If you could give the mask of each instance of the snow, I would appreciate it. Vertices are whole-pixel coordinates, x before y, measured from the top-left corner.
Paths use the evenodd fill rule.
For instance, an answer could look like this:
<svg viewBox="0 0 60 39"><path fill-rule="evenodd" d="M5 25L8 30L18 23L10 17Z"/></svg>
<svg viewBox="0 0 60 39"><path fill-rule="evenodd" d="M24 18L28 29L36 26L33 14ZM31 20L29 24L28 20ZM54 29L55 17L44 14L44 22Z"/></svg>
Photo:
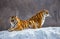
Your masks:
<svg viewBox="0 0 60 39"><path fill-rule="evenodd" d="M44 27L46 28L34 29L28 29L20 31L16 31L10 32L6 30L7 31L0 31L0 39L60 39L60 27Z"/></svg>

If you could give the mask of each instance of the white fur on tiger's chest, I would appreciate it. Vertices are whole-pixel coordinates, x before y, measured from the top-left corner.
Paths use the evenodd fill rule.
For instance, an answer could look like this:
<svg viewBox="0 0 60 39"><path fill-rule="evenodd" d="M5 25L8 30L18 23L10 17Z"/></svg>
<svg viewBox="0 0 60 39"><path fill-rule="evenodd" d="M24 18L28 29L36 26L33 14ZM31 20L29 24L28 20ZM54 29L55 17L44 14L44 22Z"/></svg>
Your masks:
<svg viewBox="0 0 60 39"><path fill-rule="evenodd" d="M43 25L45 21L45 15L42 19L42 24L40 25Z"/></svg>
<svg viewBox="0 0 60 39"><path fill-rule="evenodd" d="M15 24L11 22L11 28L15 27L16 25Z"/></svg>
<svg viewBox="0 0 60 39"><path fill-rule="evenodd" d="M11 28L15 26L14 25L11 21Z"/></svg>

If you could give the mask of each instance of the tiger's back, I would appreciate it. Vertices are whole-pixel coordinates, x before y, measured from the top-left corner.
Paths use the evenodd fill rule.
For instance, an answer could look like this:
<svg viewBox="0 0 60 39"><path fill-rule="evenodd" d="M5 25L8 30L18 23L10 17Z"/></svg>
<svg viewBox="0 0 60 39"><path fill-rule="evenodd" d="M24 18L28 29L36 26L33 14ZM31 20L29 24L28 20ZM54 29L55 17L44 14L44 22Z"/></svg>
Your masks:
<svg viewBox="0 0 60 39"><path fill-rule="evenodd" d="M45 19L44 14L45 12L48 13L47 9L46 11L44 10L42 10L37 13L37 14L33 16L29 19L27 20L29 21L31 26L33 26L32 28L41 28L44 23ZM33 22L33 25L32 24Z"/></svg>

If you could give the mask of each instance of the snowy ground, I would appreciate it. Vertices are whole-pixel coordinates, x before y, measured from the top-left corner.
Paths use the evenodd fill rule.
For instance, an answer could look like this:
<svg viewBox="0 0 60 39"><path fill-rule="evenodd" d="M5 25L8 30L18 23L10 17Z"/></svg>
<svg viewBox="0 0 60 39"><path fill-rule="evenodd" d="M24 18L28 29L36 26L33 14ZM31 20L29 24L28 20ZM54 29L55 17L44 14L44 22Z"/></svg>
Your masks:
<svg viewBox="0 0 60 39"><path fill-rule="evenodd" d="M46 28L34 29L28 29L20 31L15 31L11 32L7 31L0 31L0 39L60 39L60 27L46 27Z"/></svg>

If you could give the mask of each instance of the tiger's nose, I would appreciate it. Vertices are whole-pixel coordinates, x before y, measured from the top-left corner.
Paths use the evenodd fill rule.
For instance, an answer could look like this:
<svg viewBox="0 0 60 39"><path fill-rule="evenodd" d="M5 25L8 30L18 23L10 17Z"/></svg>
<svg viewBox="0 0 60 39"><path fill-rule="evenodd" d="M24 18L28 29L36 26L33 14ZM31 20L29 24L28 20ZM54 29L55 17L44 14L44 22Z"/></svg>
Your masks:
<svg viewBox="0 0 60 39"><path fill-rule="evenodd" d="M51 17L53 17L49 14L46 16Z"/></svg>

